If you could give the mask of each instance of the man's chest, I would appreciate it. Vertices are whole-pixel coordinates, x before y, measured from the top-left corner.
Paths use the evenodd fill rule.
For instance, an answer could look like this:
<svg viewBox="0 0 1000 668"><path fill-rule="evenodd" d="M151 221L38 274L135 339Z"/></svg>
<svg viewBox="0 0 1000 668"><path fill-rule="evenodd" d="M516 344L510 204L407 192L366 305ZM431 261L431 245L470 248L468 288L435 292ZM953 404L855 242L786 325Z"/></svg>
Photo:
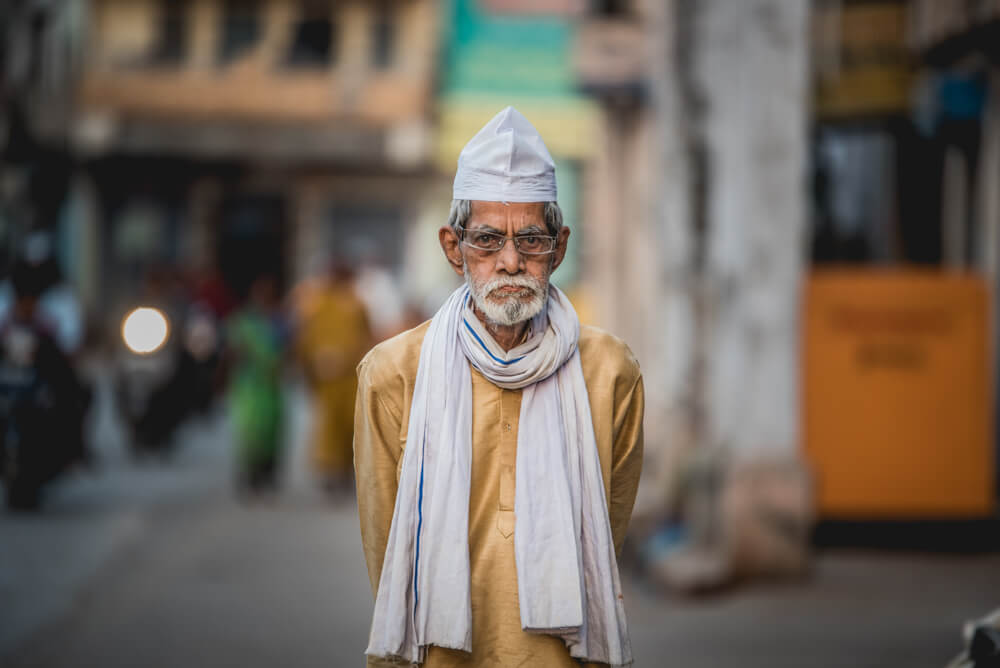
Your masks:
<svg viewBox="0 0 1000 668"><path fill-rule="evenodd" d="M486 530L487 526L473 526L484 523L497 531L504 540L511 538L514 528L514 508L516 484L516 463L522 392L518 390L505 390L494 385L474 371L472 379L472 465L470 495L470 529Z"/></svg>

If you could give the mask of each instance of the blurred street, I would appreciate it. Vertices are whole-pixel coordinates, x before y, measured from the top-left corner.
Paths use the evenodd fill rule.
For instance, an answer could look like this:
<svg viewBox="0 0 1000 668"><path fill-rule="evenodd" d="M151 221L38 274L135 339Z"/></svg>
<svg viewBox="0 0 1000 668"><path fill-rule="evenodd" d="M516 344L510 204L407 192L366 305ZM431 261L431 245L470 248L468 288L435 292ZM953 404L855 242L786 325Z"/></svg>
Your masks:
<svg viewBox="0 0 1000 668"><path fill-rule="evenodd" d="M372 602L360 544L354 503L334 505L311 485L302 452L293 453L285 476L287 484L278 497L242 503L234 495L230 440L222 411L182 430L180 445L169 460L133 463L126 457L105 386L99 394L97 415L101 469L95 474L79 473L55 486L41 514L0 515L0 665L204 666L247 665L335 666L356 663L364 649ZM300 443L306 406L301 394L294 394L291 443Z"/></svg>
<svg viewBox="0 0 1000 668"><path fill-rule="evenodd" d="M105 386L100 385L94 428L101 447L101 469L95 474L78 474L55 486L44 510L36 515L0 515L0 664L11 667L102 666L361 666L372 606L353 503L334 504L320 493L309 476L302 448L307 409L302 393L292 392L291 442L297 444L286 468L285 486L276 497L242 505L233 494L229 438L222 414L190 424L181 433L182 444L169 461L132 462L126 457ZM626 575L626 595L637 666L720 666L732 664L766 667L903 666L944 666L960 649L960 624L997 606L1000 589L1000 556L948 556L833 552L817 558L810 579L776 585L762 582L731 593L694 600L660 597Z"/></svg>
<svg viewBox="0 0 1000 668"><path fill-rule="evenodd" d="M433 317L459 285L517 276L566 294L570 323L605 329L630 349L562 345L584 369L593 422L616 538L635 493L621 576L636 667L945 667L964 649L963 624L1000 608L1000 45L1000 0L182 0L0 0L0 667L361 666L373 607L352 481L356 441L391 439L417 398L375 385L382 364L354 373L370 348ZM474 485L468 502L500 533L469 531L470 548L496 557L525 477L515 447L537 437L499 398L501 421L474 407L473 448L498 474ZM517 589L511 557L502 557L470 578L478 613ZM498 650L524 641L516 623L500 634L489 620L469 664L518 664L522 654ZM362 492L380 492L392 473L391 447L357 447ZM390 384L414 392L421 356L415 347L371 357L416 362ZM494 228L497 201L511 204L538 227ZM526 317L502 326L479 306L483 325L522 328L493 342L528 345ZM365 520L382 536L392 506L387 496ZM420 495L415 534L444 547L425 519ZM468 389L449 382L426 393L466 401ZM573 554L568 542L532 561L551 572L550 556Z"/></svg>

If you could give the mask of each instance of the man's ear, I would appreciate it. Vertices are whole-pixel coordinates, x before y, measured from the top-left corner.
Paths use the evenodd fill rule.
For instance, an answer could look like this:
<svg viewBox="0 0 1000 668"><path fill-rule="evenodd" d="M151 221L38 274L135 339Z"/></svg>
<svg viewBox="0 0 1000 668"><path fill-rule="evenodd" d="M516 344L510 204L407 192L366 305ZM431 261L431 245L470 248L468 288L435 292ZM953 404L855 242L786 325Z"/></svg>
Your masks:
<svg viewBox="0 0 1000 668"><path fill-rule="evenodd" d="M460 277L464 275L464 259L461 252L460 245L460 241L456 233L452 227L446 225L439 228L439 241L443 251L451 267Z"/></svg>
<svg viewBox="0 0 1000 668"><path fill-rule="evenodd" d="M553 260L550 273L558 267L564 259L567 248L570 231L568 227L562 227L559 231L557 238L558 239L556 249L553 255Z"/></svg>

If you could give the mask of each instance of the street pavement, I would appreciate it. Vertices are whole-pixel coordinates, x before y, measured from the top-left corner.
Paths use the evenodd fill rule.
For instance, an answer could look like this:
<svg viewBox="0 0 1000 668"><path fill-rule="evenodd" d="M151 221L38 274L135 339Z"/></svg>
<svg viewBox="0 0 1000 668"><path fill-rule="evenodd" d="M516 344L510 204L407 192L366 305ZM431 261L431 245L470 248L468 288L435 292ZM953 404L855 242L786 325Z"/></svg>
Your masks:
<svg viewBox="0 0 1000 668"><path fill-rule="evenodd" d="M356 508L349 499L336 501L319 492L308 470L304 450L307 409L301 393L293 391L285 484L279 494L250 503L238 501L233 490L228 427L222 412L184 427L175 454L167 461L131 462L104 388L99 388L93 431L100 448L101 468L95 473L75 474L54 487L43 511L35 515L0 514L0 666L14 668L80 666L166 668L175 666L328 668L361 664L373 602L360 546ZM625 590L637 667L719 668L731 665L768 667L942 667L960 650L960 624L1000 606L1000 556L951 556L837 551L818 555L811 576L797 582L752 584L728 593L690 601L649 592L638 578L625 574Z"/></svg>

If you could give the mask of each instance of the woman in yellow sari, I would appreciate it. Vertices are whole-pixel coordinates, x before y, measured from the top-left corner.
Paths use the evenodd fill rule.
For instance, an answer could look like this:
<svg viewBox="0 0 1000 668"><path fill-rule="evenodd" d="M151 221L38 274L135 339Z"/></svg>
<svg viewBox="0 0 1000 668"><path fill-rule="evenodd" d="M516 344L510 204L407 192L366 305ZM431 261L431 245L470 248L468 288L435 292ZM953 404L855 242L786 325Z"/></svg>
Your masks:
<svg viewBox="0 0 1000 668"><path fill-rule="evenodd" d="M354 401L357 387L355 368L372 343L364 306L354 293L350 271L340 266L327 277L300 286L296 298L297 324L296 351L312 393L313 405L311 460L330 492L337 492L349 490L352 484L353 464L352 446Z"/></svg>

